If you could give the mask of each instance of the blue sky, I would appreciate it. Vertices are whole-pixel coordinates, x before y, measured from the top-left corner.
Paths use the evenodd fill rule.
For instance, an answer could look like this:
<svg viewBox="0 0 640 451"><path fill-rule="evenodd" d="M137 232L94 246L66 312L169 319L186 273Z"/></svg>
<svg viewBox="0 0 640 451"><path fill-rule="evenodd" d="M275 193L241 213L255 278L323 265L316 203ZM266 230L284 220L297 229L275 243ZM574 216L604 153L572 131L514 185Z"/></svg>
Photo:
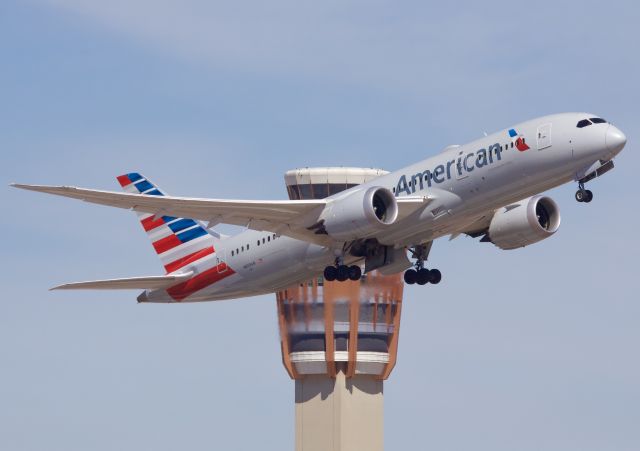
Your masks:
<svg viewBox="0 0 640 451"><path fill-rule="evenodd" d="M196 196L275 199L286 197L282 174L293 167L320 165L373 166L393 170L433 154L448 144L462 143L534 116L563 111L591 111L613 121L630 139L613 172L591 183L596 199L589 205L575 203L572 185L548 193L559 203L563 219L560 231L547 241L509 253L468 238L435 242L431 259L445 276L440 286L406 288L398 365L385 385L385 449L500 450L636 450L640 448L640 365L638 358L640 309L636 287L640 216L636 207L635 170L640 163L634 142L638 134L640 10L633 2L536 2L522 6L509 2L445 3L365 1L271 2L8 0L0 4L0 96L1 182L50 183L116 189L115 175L139 170L171 194ZM67 281L161 273L161 267L132 214L126 212L5 188L0 191L4 264L0 273L5 291L0 310L0 448L13 450L212 449L292 449L294 387L281 367L274 296L196 305L136 305L134 292L47 292L48 287Z"/></svg>

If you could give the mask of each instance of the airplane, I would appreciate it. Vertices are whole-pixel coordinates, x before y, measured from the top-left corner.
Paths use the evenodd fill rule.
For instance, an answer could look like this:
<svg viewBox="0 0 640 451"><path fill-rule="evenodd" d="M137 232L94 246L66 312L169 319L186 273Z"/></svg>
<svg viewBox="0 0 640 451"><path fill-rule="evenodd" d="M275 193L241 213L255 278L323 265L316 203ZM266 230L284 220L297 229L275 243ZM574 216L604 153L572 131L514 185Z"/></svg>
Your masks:
<svg viewBox="0 0 640 451"><path fill-rule="evenodd" d="M53 194L135 211L166 271L165 275L68 283L52 289L144 289L137 301L166 303L223 300L270 293L322 275L326 281L359 280L363 275L376 269L385 275L403 272L406 284L438 284L442 276L439 270L425 268L434 239L450 235L451 239L464 234L507 250L524 247L552 236L560 226L559 206L550 198L539 193L569 182L578 182L575 200L585 203L592 202L593 194L584 184L614 168L613 158L625 147L626 138L622 131L597 115L585 113L561 113L526 121L463 145L450 145L437 155L322 199L292 200L234 200L179 197L169 196L143 175L133 172L116 177L125 192L104 191L66 186L11 184L17 188ZM219 223L245 226L246 230L233 236L225 236L212 229Z"/></svg>

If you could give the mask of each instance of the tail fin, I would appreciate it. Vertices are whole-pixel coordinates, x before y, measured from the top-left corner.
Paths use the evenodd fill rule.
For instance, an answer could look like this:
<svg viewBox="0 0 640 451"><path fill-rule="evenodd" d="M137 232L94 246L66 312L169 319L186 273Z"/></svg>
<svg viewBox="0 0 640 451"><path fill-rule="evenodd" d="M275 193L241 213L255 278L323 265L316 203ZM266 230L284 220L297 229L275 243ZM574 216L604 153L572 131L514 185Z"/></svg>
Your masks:
<svg viewBox="0 0 640 451"><path fill-rule="evenodd" d="M214 245L216 244L217 238L198 222L192 219L163 216L159 212L155 214L137 213L143 228L147 234L167 273L172 273L189 264L208 257L212 258L215 251ZM133 172L116 177L124 191L131 193L161 196L166 194L162 191L149 180L140 174Z"/></svg>

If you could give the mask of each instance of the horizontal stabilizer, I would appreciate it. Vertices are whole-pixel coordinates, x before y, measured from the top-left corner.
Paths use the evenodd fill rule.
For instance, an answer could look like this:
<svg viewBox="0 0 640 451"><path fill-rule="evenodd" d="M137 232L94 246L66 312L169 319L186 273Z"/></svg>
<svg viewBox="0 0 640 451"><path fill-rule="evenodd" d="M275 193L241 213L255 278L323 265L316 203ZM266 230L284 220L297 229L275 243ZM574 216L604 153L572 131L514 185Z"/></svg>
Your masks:
<svg viewBox="0 0 640 451"><path fill-rule="evenodd" d="M65 284L51 288L50 290L65 289L157 289L167 288L187 279L193 275L192 271L187 273L168 275L124 278L77 282Z"/></svg>

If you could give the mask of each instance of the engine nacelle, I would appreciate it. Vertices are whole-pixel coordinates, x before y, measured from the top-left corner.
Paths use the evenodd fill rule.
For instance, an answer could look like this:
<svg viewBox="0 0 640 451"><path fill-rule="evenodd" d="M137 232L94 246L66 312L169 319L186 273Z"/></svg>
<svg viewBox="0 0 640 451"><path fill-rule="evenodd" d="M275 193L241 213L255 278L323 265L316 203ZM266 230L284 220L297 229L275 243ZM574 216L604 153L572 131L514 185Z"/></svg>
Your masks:
<svg viewBox="0 0 640 451"><path fill-rule="evenodd" d="M558 206L550 197L534 196L515 204L502 208L495 213L490 223L488 234L490 241L498 247L505 250L523 247L535 243L551 236L558 230L560 223L560 215Z"/></svg>
<svg viewBox="0 0 640 451"><path fill-rule="evenodd" d="M343 197L331 201L321 215L324 231L334 239L347 241L364 238L372 237L394 223L398 215L398 206L394 195L389 189L381 187L371 187L367 189L358 190Z"/></svg>

